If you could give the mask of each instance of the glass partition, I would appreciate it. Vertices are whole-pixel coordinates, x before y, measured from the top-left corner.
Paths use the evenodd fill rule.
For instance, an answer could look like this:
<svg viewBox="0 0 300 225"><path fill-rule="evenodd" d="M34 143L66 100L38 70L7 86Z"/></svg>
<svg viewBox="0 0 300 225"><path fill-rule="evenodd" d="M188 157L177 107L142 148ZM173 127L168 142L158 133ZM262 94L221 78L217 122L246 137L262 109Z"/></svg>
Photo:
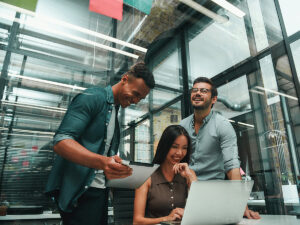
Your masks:
<svg viewBox="0 0 300 225"><path fill-rule="evenodd" d="M151 163L152 159L151 145L150 140L150 124L148 119L140 124L135 128L135 154L134 161L140 162Z"/></svg>
<svg viewBox="0 0 300 225"><path fill-rule="evenodd" d="M298 15L298 12L300 8L300 2L296 0L288 0L290 1L279 0L281 12L284 20L285 28L286 26L287 35L289 36L299 31L300 30L300 26L296 19Z"/></svg>
<svg viewBox="0 0 300 225"><path fill-rule="evenodd" d="M299 81L300 79L300 40L298 40L290 44L291 49L293 57L295 64L296 69L298 78Z"/></svg>
<svg viewBox="0 0 300 225"><path fill-rule="evenodd" d="M224 13L224 17L228 19L226 22L222 23L212 21L206 24L202 24L201 22L188 31L190 40L189 45L191 76L192 80L200 76L205 76L210 78L238 63L244 60L250 56L250 53L245 23L243 18L240 18L228 12L221 11L220 14Z"/></svg>
<svg viewBox="0 0 300 225"><path fill-rule="evenodd" d="M300 112L295 75L300 81L300 54L298 13L300 6L297 0L250 0L228 1L245 13L245 17L239 17L210 1L196 1L224 18L224 23L217 22L178 1L153 1L153 6L149 15L125 4L123 8L123 21L117 21L88 10L88 1L48 0L39 0L35 16L31 13L19 13L10 7L4 6L0 1L0 100L0 202L7 202L11 205L37 206L46 210L56 210L55 206L44 195L44 187L55 156L53 152L52 138L59 125L70 102L75 95L90 87L102 87L115 84L129 67L139 60L149 57L149 67L153 72L157 85L146 98L138 104L119 111L119 119L122 137L119 149L119 153L122 158L142 162L151 162L163 130L170 124L178 124L181 118L191 111L191 106L187 96L189 82L200 76L211 77L218 87L219 97L213 109L227 118L236 131L242 170L256 182L247 205L263 214L300 214L299 197L300 173L299 169L300 149ZM141 51L119 43L119 40L145 48ZM102 35L117 38L117 42L107 41ZM281 30L285 25L289 38L284 37ZM164 41L165 30L173 35ZM280 24L278 12L282 13L284 24ZM152 49L152 40L160 47ZM291 53L285 49L290 46Z"/></svg>
<svg viewBox="0 0 300 225"><path fill-rule="evenodd" d="M179 124L181 117L181 100L170 106L153 115L153 137L154 135L153 145L154 155L155 155L158 143L163 132L167 126L174 124Z"/></svg>

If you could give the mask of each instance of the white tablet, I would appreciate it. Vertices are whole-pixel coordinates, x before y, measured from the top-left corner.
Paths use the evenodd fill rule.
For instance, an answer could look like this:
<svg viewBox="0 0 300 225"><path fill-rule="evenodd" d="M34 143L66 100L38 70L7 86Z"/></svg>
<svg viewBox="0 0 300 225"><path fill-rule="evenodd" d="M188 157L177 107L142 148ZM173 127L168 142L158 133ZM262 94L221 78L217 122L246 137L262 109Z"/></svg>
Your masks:
<svg viewBox="0 0 300 225"><path fill-rule="evenodd" d="M124 160L122 160L122 164L126 165L132 168L133 170L132 175L128 177L125 178L108 180L106 182L106 186L109 187L127 188L131 189L135 189L141 186L151 175L160 165L156 164L143 163L137 162L131 162Z"/></svg>

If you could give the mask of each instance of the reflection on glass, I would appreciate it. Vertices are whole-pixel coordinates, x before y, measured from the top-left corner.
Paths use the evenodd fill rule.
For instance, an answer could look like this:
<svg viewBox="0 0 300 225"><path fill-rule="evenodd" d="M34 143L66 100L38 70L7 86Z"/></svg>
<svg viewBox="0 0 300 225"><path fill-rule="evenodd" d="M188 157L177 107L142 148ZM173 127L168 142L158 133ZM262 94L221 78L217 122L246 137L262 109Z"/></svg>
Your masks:
<svg viewBox="0 0 300 225"><path fill-rule="evenodd" d="M127 124L133 121L138 120L138 119L149 111L149 96L148 94L146 98L141 100L137 105L130 105L129 107L125 108L125 117L123 125L129 125Z"/></svg>
<svg viewBox="0 0 300 225"><path fill-rule="evenodd" d="M215 75L240 62L250 56L249 48L245 26L244 19L239 18L232 14L226 13L229 19L228 22L221 24L214 22L206 27L201 27L203 30L196 28L198 30L191 29L189 32L189 36L191 40L189 44L191 75L192 80L199 76L213 77Z"/></svg>
<svg viewBox="0 0 300 225"><path fill-rule="evenodd" d="M273 65L271 56L269 55L259 60L262 76L263 87L258 86L259 90L265 90L267 97L267 104L270 105L280 101L279 95L277 95L273 92L272 91L277 91L278 89L276 80L275 73ZM270 90L272 90L271 91L267 91Z"/></svg>
<svg viewBox="0 0 300 225"><path fill-rule="evenodd" d="M153 73L155 78L156 83L159 84L177 89L181 89L182 88L182 84L180 82L179 69L179 62L178 49L171 54L163 60L153 69Z"/></svg>
<svg viewBox="0 0 300 225"><path fill-rule="evenodd" d="M300 82L300 40L298 40L292 43L291 44L291 49L294 60L297 73L298 79Z"/></svg>
<svg viewBox="0 0 300 225"><path fill-rule="evenodd" d="M179 124L179 123L181 119L181 101L179 101L174 104L155 114L154 113L153 120L153 134L154 138L153 142L154 156L156 151L157 145L163 132L166 127L172 124Z"/></svg>
<svg viewBox="0 0 300 225"><path fill-rule="evenodd" d="M277 43L283 39L282 34L281 28L277 12L275 5L274 0L269 0L263 1L265 0L260 0L259 3L255 0L254 6L257 11L258 9L263 18L264 28L261 28L262 24L259 24L258 27L255 27L255 24L252 24L253 29L256 29L256 32L259 33L261 32L257 30L260 28L264 30L266 32L268 40L268 45L271 46L275 45ZM252 0L248 0L248 5L251 1L252 4ZM251 20L255 18L251 17ZM258 40L262 42L262 39ZM255 43L258 44L260 43Z"/></svg>
<svg viewBox="0 0 300 225"><path fill-rule="evenodd" d="M260 73L256 72L249 75L250 86L256 88L250 90L254 112L248 115L254 116L256 135L252 137L257 138L258 155L262 163L257 164L261 169L257 171L265 171L262 173L254 171L259 184L266 190L265 203L267 213L276 212L279 214L283 214L290 211L289 207L294 207L294 204L299 204L299 200L298 193L294 192L296 183L294 171L298 170L297 163L295 166L295 152L293 146L294 145L290 127L284 123L290 120L289 115L285 112L287 111L286 100L284 96L278 94L278 81L280 86L282 82L280 75L276 75L271 57L268 55L259 61L260 65ZM250 149L256 149L254 143ZM284 205L280 204L283 198ZM256 163L253 159L252 164ZM257 91L254 89L260 87ZM239 140L243 137L240 135ZM284 71L282 67L280 71Z"/></svg>
<svg viewBox="0 0 300 225"><path fill-rule="evenodd" d="M254 34L257 52L269 46L264 22L259 0L247 0L252 25Z"/></svg>
<svg viewBox="0 0 300 225"><path fill-rule="evenodd" d="M250 111L251 110L249 93L248 90L247 79L245 75L241 77L232 81L227 84L220 87L218 87L218 99L213 108L214 110L219 112L220 113L225 117L229 119L246 113Z"/></svg>
<svg viewBox="0 0 300 225"><path fill-rule="evenodd" d="M172 100L180 95L180 93L166 90L156 88L156 89L153 90L153 109L158 108L168 102Z"/></svg>
<svg viewBox="0 0 300 225"><path fill-rule="evenodd" d="M5 55L5 51L0 50L0 70L2 70L4 59Z"/></svg>
<svg viewBox="0 0 300 225"><path fill-rule="evenodd" d="M289 36L299 31L300 29L300 25L297 19L299 17L300 1L298 0L288 0L290 1L283 0L279 0L280 6L280 7L284 21L285 27L286 25L286 29L288 36Z"/></svg>
<svg viewBox="0 0 300 225"><path fill-rule="evenodd" d="M135 156L134 161L140 162L144 162L149 163L152 161L151 155L150 140L150 130L149 132L150 127L149 120L147 120L139 124L135 129Z"/></svg>

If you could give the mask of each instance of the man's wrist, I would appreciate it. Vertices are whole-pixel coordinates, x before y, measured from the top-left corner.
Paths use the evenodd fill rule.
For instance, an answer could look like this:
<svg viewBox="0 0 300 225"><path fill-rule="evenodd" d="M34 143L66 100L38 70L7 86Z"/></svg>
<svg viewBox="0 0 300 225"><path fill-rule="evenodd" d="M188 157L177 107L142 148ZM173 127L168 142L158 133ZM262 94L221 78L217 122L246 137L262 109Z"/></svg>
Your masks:
<svg viewBox="0 0 300 225"><path fill-rule="evenodd" d="M105 170L106 166L107 166L108 162L110 159L110 157L99 155L98 156L97 163L97 167L100 167L95 169L104 170Z"/></svg>

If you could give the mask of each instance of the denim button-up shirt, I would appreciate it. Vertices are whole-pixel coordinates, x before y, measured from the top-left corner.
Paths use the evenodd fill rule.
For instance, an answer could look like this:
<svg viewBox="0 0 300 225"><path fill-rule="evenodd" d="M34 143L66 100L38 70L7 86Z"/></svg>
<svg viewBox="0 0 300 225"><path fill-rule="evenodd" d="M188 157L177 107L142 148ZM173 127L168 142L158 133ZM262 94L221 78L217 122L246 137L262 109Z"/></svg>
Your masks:
<svg viewBox="0 0 300 225"><path fill-rule="evenodd" d="M114 102L112 88L109 86L105 88L91 88L87 89L82 93L74 97L54 137L54 145L60 141L66 139L71 139L75 140L89 150L95 153L103 154L105 147L105 143L107 132L107 125L110 121L112 109ZM59 206L63 211L69 212L76 204L77 200L89 186L95 177L95 169L93 169L76 164L65 159L57 155L46 186L46 193L51 196L55 196ZM112 141L108 156L111 156L116 154L118 150L120 135L119 125L117 119Z"/></svg>
<svg viewBox="0 0 300 225"><path fill-rule="evenodd" d="M240 164L238 155L237 140L235 132L229 121L218 113L217 113L212 110L208 116L203 121L203 123L196 135L193 124L194 116L193 114L181 121L180 125L184 127L188 132L191 138L192 150L190 161L190 168L194 170L199 180L224 179L227 172L234 168L239 168Z"/></svg>

